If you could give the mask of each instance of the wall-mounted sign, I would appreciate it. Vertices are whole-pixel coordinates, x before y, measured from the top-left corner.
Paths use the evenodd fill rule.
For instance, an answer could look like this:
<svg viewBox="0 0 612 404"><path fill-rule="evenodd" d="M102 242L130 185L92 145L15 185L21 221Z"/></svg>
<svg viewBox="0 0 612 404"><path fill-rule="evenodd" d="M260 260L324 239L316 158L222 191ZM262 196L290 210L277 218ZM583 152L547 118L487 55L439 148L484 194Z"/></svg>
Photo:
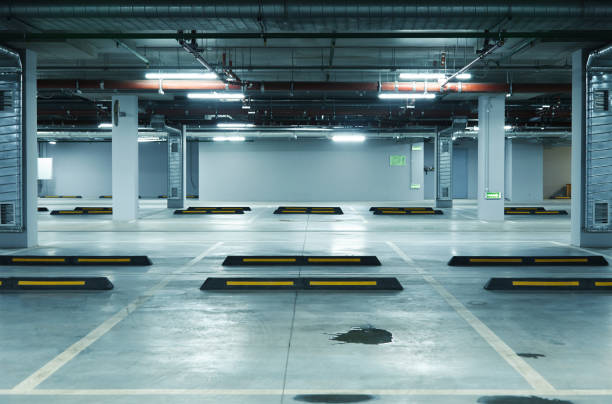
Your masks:
<svg viewBox="0 0 612 404"><path fill-rule="evenodd" d="M486 192L485 195L485 199L489 199L494 200L502 199L502 193L500 192Z"/></svg>
<svg viewBox="0 0 612 404"><path fill-rule="evenodd" d="M414 151L418 151L422 150L422 146L418 145L415 145L413 144L411 149Z"/></svg>
<svg viewBox="0 0 612 404"><path fill-rule="evenodd" d="M421 185L419 184L411 184L411 189L420 189Z"/></svg>
<svg viewBox="0 0 612 404"><path fill-rule="evenodd" d="M390 155L390 166L406 166L406 156L404 155Z"/></svg>

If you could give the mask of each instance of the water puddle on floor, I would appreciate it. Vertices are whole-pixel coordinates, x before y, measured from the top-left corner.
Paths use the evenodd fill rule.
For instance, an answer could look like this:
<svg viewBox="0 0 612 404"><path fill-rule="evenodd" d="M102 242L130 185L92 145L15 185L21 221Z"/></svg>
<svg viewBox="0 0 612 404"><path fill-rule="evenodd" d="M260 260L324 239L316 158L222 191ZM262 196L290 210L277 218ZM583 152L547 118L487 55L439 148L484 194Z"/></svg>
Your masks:
<svg viewBox="0 0 612 404"><path fill-rule="evenodd" d="M373 399L374 397L370 395L358 394L305 394L303 395L296 395L294 398L295 401L298 401L310 403L352 403L363 402L368 401Z"/></svg>
<svg viewBox="0 0 612 404"><path fill-rule="evenodd" d="M486 396L480 397L477 401L477 403L486 404L574 404L570 401L554 399L549 399L533 396Z"/></svg>
<svg viewBox="0 0 612 404"><path fill-rule="evenodd" d="M345 343L372 344L377 344L392 343L392 333L386 330L369 327L364 328L360 327L356 327L344 333L333 334L333 336L329 339Z"/></svg>
<svg viewBox="0 0 612 404"><path fill-rule="evenodd" d="M526 358L530 358L537 359L541 357L547 357L543 354L533 353L517 353L518 356Z"/></svg>

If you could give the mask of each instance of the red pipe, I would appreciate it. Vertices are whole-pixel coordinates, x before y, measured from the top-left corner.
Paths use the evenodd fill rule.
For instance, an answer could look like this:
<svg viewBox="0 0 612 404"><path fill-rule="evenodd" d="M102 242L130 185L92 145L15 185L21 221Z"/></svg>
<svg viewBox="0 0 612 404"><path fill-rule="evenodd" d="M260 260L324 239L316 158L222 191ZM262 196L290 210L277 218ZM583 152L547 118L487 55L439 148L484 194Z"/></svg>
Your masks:
<svg viewBox="0 0 612 404"><path fill-rule="evenodd" d="M95 90L135 90L158 91L159 87L159 80L71 80L39 79L38 84L38 89L68 89ZM378 91L379 82L293 82L293 92L304 92L308 91L321 92L374 92ZM176 80L162 80L163 90L232 90L237 91L241 89L240 85L231 84L227 85L220 81ZM445 91L453 93L461 92L470 93L504 93L510 90L506 83L450 83L445 86ZM440 92L440 86L433 82L383 82L379 84L382 91L395 91L404 92L417 92L421 93L425 91L436 93ZM571 84L514 83L512 89L513 93L571 93ZM256 91L278 91L289 92L291 88L291 82L262 82L260 83L249 83L246 87L247 92Z"/></svg>

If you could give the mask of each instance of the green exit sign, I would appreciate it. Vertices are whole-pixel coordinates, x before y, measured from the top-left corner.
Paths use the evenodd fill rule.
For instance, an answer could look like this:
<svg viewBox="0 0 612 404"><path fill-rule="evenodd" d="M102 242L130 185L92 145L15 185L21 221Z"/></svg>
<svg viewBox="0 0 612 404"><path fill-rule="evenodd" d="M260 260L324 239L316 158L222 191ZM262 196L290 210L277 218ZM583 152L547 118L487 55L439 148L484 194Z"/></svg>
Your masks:
<svg viewBox="0 0 612 404"><path fill-rule="evenodd" d="M485 197L485 199L491 199L493 200L502 199L502 193L500 192L486 192Z"/></svg>
<svg viewBox="0 0 612 404"><path fill-rule="evenodd" d="M390 158L390 166L406 166L406 156L404 155L391 155Z"/></svg>
<svg viewBox="0 0 612 404"><path fill-rule="evenodd" d="M411 184L411 189L420 189L421 185L420 187L420 184Z"/></svg>

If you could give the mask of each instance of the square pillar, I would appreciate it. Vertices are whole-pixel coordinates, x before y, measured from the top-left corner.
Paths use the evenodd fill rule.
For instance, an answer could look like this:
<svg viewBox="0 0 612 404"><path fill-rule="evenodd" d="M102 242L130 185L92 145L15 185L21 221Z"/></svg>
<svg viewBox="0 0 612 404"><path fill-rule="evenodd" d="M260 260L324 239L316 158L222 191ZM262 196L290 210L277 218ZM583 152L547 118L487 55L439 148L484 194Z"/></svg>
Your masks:
<svg viewBox="0 0 612 404"><path fill-rule="evenodd" d="M424 200L424 144L422 141L417 143L411 143L411 149L410 160L411 164L410 179L410 190L411 200Z"/></svg>
<svg viewBox="0 0 612 404"><path fill-rule="evenodd" d="M478 106L478 124L479 128L478 137L478 216L480 220L504 221L504 188L505 166L505 94L479 95Z"/></svg>
<svg viewBox="0 0 612 404"><path fill-rule="evenodd" d="M112 131L112 187L113 209L113 221L131 221L138 219L138 204L139 186L138 171L139 167L138 158L138 96L112 96L112 103L113 124Z"/></svg>
<svg viewBox="0 0 612 404"><path fill-rule="evenodd" d="M587 67L588 52L578 49L572 55L572 148L571 181L572 185L571 202L571 244L582 247L612 247L612 192L609 168L612 164L612 158L609 152L612 147L612 122L608 119L610 112L603 106L612 102L610 89L612 80L606 72L588 72ZM594 57L592 66L596 66L599 58ZM592 131L590 125L596 125ZM608 56L607 64L611 63Z"/></svg>
<svg viewBox="0 0 612 404"><path fill-rule="evenodd" d="M0 248L19 248L32 247L38 245L37 210L38 182L37 165L38 150L37 141L37 56L35 52L28 50L16 52L8 50L11 62L6 65L8 73L0 77L4 89L13 93L11 97L12 105L0 106L0 123L5 129L1 136L5 149L0 167L4 174L2 185L0 189Z"/></svg>

